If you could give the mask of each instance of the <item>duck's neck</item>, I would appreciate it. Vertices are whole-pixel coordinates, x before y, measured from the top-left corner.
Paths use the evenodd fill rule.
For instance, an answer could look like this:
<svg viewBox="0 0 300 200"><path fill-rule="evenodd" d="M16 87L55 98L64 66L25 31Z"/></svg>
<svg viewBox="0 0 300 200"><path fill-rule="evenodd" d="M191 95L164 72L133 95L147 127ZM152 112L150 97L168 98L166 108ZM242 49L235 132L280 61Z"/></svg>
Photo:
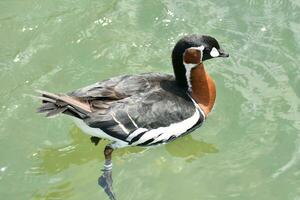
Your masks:
<svg viewBox="0 0 300 200"><path fill-rule="evenodd" d="M214 105L216 97L216 89L215 84L211 77L206 72L203 63L200 63L195 67L191 69L190 78L191 87L190 90L193 98L204 112L206 116L210 113Z"/></svg>

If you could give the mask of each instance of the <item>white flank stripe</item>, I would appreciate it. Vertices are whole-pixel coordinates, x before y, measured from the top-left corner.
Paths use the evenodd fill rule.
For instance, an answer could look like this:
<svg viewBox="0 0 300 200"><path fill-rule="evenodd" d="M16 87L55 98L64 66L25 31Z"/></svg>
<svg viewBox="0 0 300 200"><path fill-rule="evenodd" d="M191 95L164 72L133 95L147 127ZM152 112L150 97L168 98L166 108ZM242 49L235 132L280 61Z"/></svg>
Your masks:
<svg viewBox="0 0 300 200"><path fill-rule="evenodd" d="M129 118L135 127L138 128L137 124L136 124L127 111L127 114Z"/></svg>
<svg viewBox="0 0 300 200"><path fill-rule="evenodd" d="M127 141L129 141L129 142L136 136L143 132L145 132L149 130L145 128L139 128L133 132L128 136Z"/></svg>
<svg viewBox="0 0 300 200"><path fill-rule="evenodd" d="M184 133L189 129L193 127L198 121L200 117L200 113L198 109L196 107L195 112L191 117L184 120L180 122L172 124L166 127L162 127L155 129L153 129L147 132L137 141L132 144L133 145L137 145L145 142L151 139L151 138L155 138L155 140L148 144L151 144L160 141L164 142L166 141L173 135L177 137Z"/></svg>
<svg viewBox="0 0 300 200"><path fill-rule="evenodd" d="M97 128L93 128L89 126L83 121L77 118L73 117L72 117L77 126L85 133L89 135L101 138L107 139L113 141L117 142L115 143L113 143L113 147L116 148L128 146L128 143L113 137L112 137L101 130L102 129Z"/></svg>
<svg viewBox="0 0 300 200"><path fill-rule="evenodd" d="M127 134L129 134L129 132L126 128L121 122L116 119L115 114L116 113L111 113L111 115L114 120L115 121L116 121L122 130Z"/></svg>

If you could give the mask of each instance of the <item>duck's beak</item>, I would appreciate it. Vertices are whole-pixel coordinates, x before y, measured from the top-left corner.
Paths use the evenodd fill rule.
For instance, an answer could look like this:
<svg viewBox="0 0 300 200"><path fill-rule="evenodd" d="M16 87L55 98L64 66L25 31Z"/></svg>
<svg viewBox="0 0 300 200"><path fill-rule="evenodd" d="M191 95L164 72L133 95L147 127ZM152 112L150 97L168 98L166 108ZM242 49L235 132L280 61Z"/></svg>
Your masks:
<svg viewBox="0 0 300 200"><path fill-rule="evenodd" d="M224 51L223 49L219 49L218 52L219 50L219 56L217 57L229 57L229 54Z"/></svg>

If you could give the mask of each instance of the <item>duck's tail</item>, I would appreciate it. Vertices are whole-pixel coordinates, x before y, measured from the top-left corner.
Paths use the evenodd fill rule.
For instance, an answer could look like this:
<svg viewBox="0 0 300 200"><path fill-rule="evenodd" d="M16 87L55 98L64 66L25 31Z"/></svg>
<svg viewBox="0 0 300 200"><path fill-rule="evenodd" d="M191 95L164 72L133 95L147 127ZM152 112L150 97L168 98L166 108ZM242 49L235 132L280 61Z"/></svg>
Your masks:
<svg viewBox="0 0 300 200"><path fill-rule="evenodd" d="M46 113L46 117L53 117L60 113L61 113L67 114L81 119L87 118L88 114L92 112L90 106L88 102L84 102L79 100L74 97L69 96L64 94L55 94L39 90L36 91L42 95L37 97L42 100L42 104L37 110L38 113Z"/></svg>

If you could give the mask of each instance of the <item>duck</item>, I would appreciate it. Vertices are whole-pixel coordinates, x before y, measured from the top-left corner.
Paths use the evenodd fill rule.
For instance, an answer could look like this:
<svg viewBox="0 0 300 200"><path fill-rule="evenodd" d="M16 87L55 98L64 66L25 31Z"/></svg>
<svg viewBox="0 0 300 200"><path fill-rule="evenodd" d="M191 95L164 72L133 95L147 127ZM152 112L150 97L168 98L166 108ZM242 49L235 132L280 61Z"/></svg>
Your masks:
<svg viewBox="0 0 300 200"><path fill-rule="evenodd" d="M172 51L172 62L174 74L168 74L156 72L131 75L123 75L100 81L88 86L66 93L54 93L38 90L42 104L37 110L38 113L45 113L47 117L53 117L59 114L64 114L72 117L78 127L91 136L91 140L96 146L101 139L106 139L112 141L104 149L104 155L105 159L104 168L105 173L99 179L104 188L112 195L110 190L112 183L111 175L112 167L112 154L114 150L125 147L132 146L150 147L165 144L192 132L203 124L212 110L216 99L216 86L214 81L205 68L203 62L213 58L226 58L230 56L222 49L216 39L207 35L199 35L193 34L182 37L175 45Z"/></svg>

